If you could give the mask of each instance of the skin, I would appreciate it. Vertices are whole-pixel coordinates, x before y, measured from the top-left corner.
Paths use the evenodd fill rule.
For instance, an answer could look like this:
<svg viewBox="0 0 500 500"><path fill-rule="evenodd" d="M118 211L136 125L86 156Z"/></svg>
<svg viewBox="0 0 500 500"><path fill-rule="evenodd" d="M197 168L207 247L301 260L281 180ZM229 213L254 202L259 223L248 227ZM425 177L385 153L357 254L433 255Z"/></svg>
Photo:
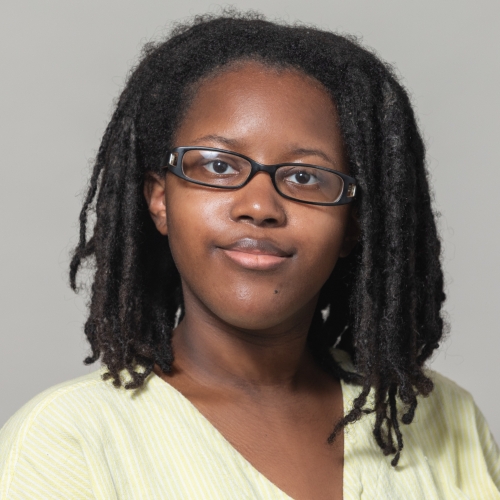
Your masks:
<svg viewBox="0 0 500 500"><path fill-rule="evenodd" d="M151 215L159 231L168 236L173 257L181 275L186 315L173 334L175 361L172 373L164 374L157 368L156 373L182 393L255 468L294 499L342 499L343 435L331 446L325 442L336 420L342 416L343 408L340 384L316 366L307 348L306 339L320 290L339 258L348 254L357 241L357 227L349 205L330 207L308 205L283 198L275 191L268 173L260 172L242 189L226 191L202 187L168 174L164 179L149 174L145 184L145 194ZM202 146L223 148L244 154L261 163L301 162L319 165L348 173L335 105L324 88L316 81L294 70L276 70L255 62L242 62L201 82L174 138L174 146ZM232 252L226 248L244 237L279 245L285 255L278 259L261 250L257 253Z"/></svg>

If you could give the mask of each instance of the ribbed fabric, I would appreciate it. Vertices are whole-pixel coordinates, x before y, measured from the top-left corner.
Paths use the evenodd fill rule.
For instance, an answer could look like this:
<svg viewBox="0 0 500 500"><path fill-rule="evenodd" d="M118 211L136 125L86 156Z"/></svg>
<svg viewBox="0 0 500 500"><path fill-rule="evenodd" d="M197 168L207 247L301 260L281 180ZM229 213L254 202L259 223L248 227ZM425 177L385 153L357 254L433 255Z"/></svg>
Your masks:
<svg viewBox="0 0 500 500"><path fill-rule="evenodd" d="M1 500L28 499L92 499L103 500L126 499L195 499L238 500L242 499L291 500L288 496L259 472L231 445L190 402L175 389L154 374L150 376L145 387L135 392L116 388L101 379L103 370L54 387L37 396L13 416L0 432L0 496ZM372 435L373 415L368 415L345 431L344 499L392 500L500 499L500 454L484 420L469 394L449 380L433 372L429 372L436 386L430 397L420 400L414 423L403 427L405 447L398 467L394 469L376 444ZM344 407L348 411L360 388L342 383ZM349 361L341 351L336 350L333 355L349 369Z"/></svg>

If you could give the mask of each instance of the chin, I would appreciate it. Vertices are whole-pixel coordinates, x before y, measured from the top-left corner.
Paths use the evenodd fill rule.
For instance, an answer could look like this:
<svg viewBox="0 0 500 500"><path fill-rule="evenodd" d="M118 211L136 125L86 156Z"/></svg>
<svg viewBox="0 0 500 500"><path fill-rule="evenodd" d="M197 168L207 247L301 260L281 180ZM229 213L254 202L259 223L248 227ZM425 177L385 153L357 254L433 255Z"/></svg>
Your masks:
<svg viewBox="0 0 500 500"><path fill-rule="evenodd" d="M215 314L225 323L241 330L262 331L263 336L266 331L286 327L286 325L294 323L294 319L297 315L297 309L289 304L285 304L280 300L271 298L265 301L261 300L257 301L232 301L230 308L226 305L220 308L215 307L211 310Z"/></svg>
<svg viewBox="0 0 500 500"><path fill-rule="evenodd" d="M237 329L248 331L253 331L257 332L261 331L263 335L267 331L275 328L284 322L277 320L273 318L274 321L270 321L269 315L265 315L261 316L256 315L251 317L233 316L220 318L226 323Z"/></svg>

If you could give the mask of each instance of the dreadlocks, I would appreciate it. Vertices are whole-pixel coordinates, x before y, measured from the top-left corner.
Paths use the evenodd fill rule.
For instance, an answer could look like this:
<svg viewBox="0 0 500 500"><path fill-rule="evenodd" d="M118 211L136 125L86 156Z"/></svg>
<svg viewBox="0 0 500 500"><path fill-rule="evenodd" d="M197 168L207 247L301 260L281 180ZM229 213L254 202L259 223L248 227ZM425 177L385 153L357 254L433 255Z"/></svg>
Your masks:
<svg viewBox="0 0 500 500"><path fill-rule="evenodd" d="M333 441L343 427L369 412L375 412L374 437L385 454L394 454L393 465L397 465L403 444L400 423L410 424L415 414L418 395L428 395L434 386L423 370L424 363L438 346L444 330L440 311L444 297L440 250L425 166L425 151L407 94L389 67L351 38L304 26L271 23L255 13L240 14L230 11L218 16L197 17L189 24L177 26L165 42L147 44L141 61L131 74L104 135L97 157L80 217L80 238L70 265L71 288L77 290L76 277L83 260L91 259L95 272L85 333L91 345L91 354L84 362L90 364L101 358L115 386L123 384L119 373L125 370L131 377L125 388L139 388L157 363L163 372L170 372L173 360L171 337L178 311L184 310L180 277L170 253L167 237L161 236L150 219L143 193L144 177L149 171L161 175L161 158L170 147L173 136L196 86L202 79L242 60L257 60L272 67L291 67L322 82L337 106L350 172L357 180L359 192L355 207L360 227L360 241L349 257L341 259L322 289L308 341L316 360L335 377L362 387L347 416L337 423L328 441ZM351 353L357 369L355 373L347 372L332 357L329 350L340 339L339 346ZM87 228L89 213L95 210L94 229ZM321 311L329 307L331 311L325 321ZM373 389L373 405L366 404Z"/></svg>

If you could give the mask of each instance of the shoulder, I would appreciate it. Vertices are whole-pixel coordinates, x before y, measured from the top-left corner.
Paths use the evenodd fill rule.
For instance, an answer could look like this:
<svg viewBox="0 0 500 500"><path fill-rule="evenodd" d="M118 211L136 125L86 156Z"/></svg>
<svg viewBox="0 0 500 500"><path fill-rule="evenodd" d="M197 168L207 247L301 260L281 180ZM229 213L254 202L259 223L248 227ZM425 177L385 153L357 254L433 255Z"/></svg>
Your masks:
<svg viewBox="0 0 500 500"><path fill-rule="evenodd" d="M81 452L81 423L85 421L86 415L97 388L104 385L100 370L87 375L55 386L41 393L26 404L10 418L0 431L0 497L7 498L7 494L23 490L25 484L31 481L41 487L41 482L50 489L50 484L57 484L60 478L61 470L54 457L58 457L60 463L72 464L74 470L79 473L79 489L88 490L85 477L85 460ZM35 481L36 477L43 478L43 481Z"/></svg>
<svg viewBox="0 0 500 500"><path fill-rule="evenodd" d="M428 464L439 470L442 476L452 480L474 499L478 491L491 492L481 498L496 498L500 489L500 452L486 421L470 393L448 378L432 370L426 370L426 375L434 382L434 388L428 397L420 397L418 406L413 423L406 427L403 431L413 447L423 453Z"/></svg>
<svg viewBox="0 0 500 500"><path fill-rule="evenodd" d="M83 440L90 436L98 436L106 433L106 428L111 426L115 415L120 415L124 418L136 409L145 405L145 394L152 392L148 378L144 387L138 390L129 390L114 387L110 381L102 379L106 368L101 368L87 375L54 386L42 392L27 403L10 418L0 431L0 468L5 460L12 459L33 440L49 446L58 443Z"/></svg>
<svg viewBox="0 0 500 500"><path fill-rule="evenodd" d="M102 379L102 370L97 370L87 375L59 384L48 389L39 394L27 403L11 417L0 431L0 444L11 435L24 435L29 432L30 428L38 422L53 419L61 422L71 414L76 416L81 414L80 409L94 402L96 395L107 389L106 384Z"/></svg>
<svg viewBox="0 0 500 500"><path fill-rule="evenodd" d="M181 418L182 405L176 404L176 393L154 375L147 378L145 384L141 389L129 390L114 387L111 382L102 379L105 369L100 369L88 375L54 386L35 397L10 418L0 432L0 498L7 498L7 492L25 491L28 478L36 488L45 488L47 498L53 498L48 492L59 491L62 476L79 491L91 491L91 483L101 485L107 481L102 472L111 455L117 464L126 457L134 456L134 447L148 439L154 440L154 429L160 425L167 437L176 433L170 432ZM66 498L74 498L71 493Z"/></svg>
<svg viewBox="0 0 500 500"><path fill-rule="evenodd" d="M450 413L470 412L474 413L478 410L470 393L448 378L441 374L431 369L424 369L425 375L431 379L434 385L433 391L426 397L419 396L417 413L424 414L431 414L434 418L439 415L444 416ZM331 354L344 370L355 373L356 369L348 353L339 349L332 349ZM361 389L359 386L350 384L343 384L344 395L347 403L351 403L358 396ZM369 403L373 402L374 395L372 390L369 399Z"/></svg>
<svg viewBox="0 0 500 500"><path fill-rule="evenodd" d="M146 416L160 415L168 421L173 421L183 409L182 405L178 404L179 396L171 386L163 382L152 373L141 388L133 390L114 387L111 381L102 379L106 369L102 368L86 375L54 386L41 393L27 403L11 417L0 431L0 467L5 458L6 450L21 449L29 439L38 439L38 436L48 436L47 429L54 433L50 442L93 439L105 439L119 429L140 427ZM129 377L123 374L122 379L126 381Z"/></svg>
<svg viewBox="0 0 500 500"><path fill-rule="evenodd" d="M473 398L469 392L452 380L438 372L428 368L423 371L434 383L434 388L433 393L443 399L452 401L459 400L463 400L473 404Z"/></svg>
<svg viewBox="0 0 500 500"><path fill-rule="evenodd" d="M498 448L482 413L476 404L472 395L465 389L443 375L431 370L426 370L426 375L434 382L434 388L428 397L420 397L413 428L421 436L427 435L434 444L441 443L440 451L446 448L458 457L469 458L476 454L489 460L495 462L496 472L500 481L500 459ZM412 423L408 429L412 429Z"/></svg>
<svg viewBox="0 0 500 500"><path fill-rule="evenodd" d="M373 438L374 413L367 414L352 428L347 428L345 434L345 447L347 470L365 472L372 477L373 471L378 471L374 477L375 484L386 481L386 491L390 486L395 490L407 491L407 484L411 483L422 490L422 497L445 498L462 498L464 492L467 498L497 498L500 487L500 452L485 420L470 393L445 376L430 369L424 369L425 375L432 380L434 387L428 397L417 396L418 404L413 421L408 425L401 425L404 442L404 448L396 475L390 470L389 461L382 460L381 451ZM345 411L349 410L361 390L360 386L343 383ZM348 354L342 352L334 352L334 357L346 371L356 372ZM401 416L405 411L404 404L398 402L398 412ZM367 406L373 405L374 393L372 389ZM385 475L380 472L384 470L388 471Z"/></svg>
<svg viewBox="0 0 500 500"><path fill-rule="evenodd" d="M27 430L37 419L44 418L45 414L62 409L68 406L75 400L80 401L84 398L89 396L102 382L102 370L97 370L87 375L59 384L48 389L39 394L28 402L9 419L0 432L1 438L13 431Z"/></svg>
<svg viewBox="0 0 500 500"><path fill-rule="evenodd" d="M434 410L439 410L439 413L456 413L461 411L474 412L476 408L474 400L471 394L465 389L452 380L441 374L431 369L424 369L425 375L431 379L434 385L433 390L428 397L421 397L418 404L424 407L428 407Z"/></svg>
<svg viewBox="0 0 500 500"><path fill-rule="evenodd" d="M494 470L495 479L500 482L500 453L486 421L480 410L477 406L472 395L465 389L445 376L433 370L426 368L423 373L433 381L434 387L428 397L418 396L418 404L413 421L410 425L404 425L401 429L405 438L405 442L416 448L424 449L427 457L434 455L442 457L444 455L455 457L455 463L466 462L473 456L477 459L476 463L486 460ZM347 411L351 408L353 402L362 389L358 386L349 384L343 384L344 400ZM335 349L332 354L345 370L352 372L356 371L351 359L346 352ZM362 425L367 432L372 429L374 416L372 413L371 418L365 418ZM371 391L368 403L374 403L374 391ZM400 402L400 413L405 411Z"/></svg>
<svg viewBox="0 0 500 500"><path fill-rule="evenodd" d="M92 425L92 420L97 420L93 416L93 409L102 405L106 400L106 392L110 392L115 388L102 380L103 369L100 369L89 374L54 386L42 392L28 402L10 418L0 431L0 467L10 460L15 461L24 448L32 441L40 441L40 445L49 444L48 436L52 435L50 442L61 441L60 435L68 442L75 439L78 433L78 429L82 430L81 422Z"/></svg>
<svg viewBox="0 0 500 500"><path fill-rule="evenodd" d="M102 379L106 368L101 368L89 374L54 386L42 392L27 403L11 417L0 431L0 449L4 448L3 444L14 436L17 440L21 440L39 427L53 425L68 432L72 428L76 431L83 432L90 427L95 428L105 426L112 414L125 414L136 411L150 403L159 397L165 404L172 395L168 390L162 391L162 384L158 384L153 374L147 378L143 387L135 390L114 387L111 381Z"/></svg>
<svg viewBox="0 0 500 500"><path fill-rule="evenodd" d="M445 376L433 370L426 369L425 374L432 380L434 387L431 393L426 397L419 397L418 409L416 413L415 421L419 427L425 429L427 423L434 422L433 428L436 428L437 424L441 423L446 429L448 433L455 433L461 431L463 437L463 432L477 428L478 424L482 424L483 418L471 394L456 383Z"/></svg>

